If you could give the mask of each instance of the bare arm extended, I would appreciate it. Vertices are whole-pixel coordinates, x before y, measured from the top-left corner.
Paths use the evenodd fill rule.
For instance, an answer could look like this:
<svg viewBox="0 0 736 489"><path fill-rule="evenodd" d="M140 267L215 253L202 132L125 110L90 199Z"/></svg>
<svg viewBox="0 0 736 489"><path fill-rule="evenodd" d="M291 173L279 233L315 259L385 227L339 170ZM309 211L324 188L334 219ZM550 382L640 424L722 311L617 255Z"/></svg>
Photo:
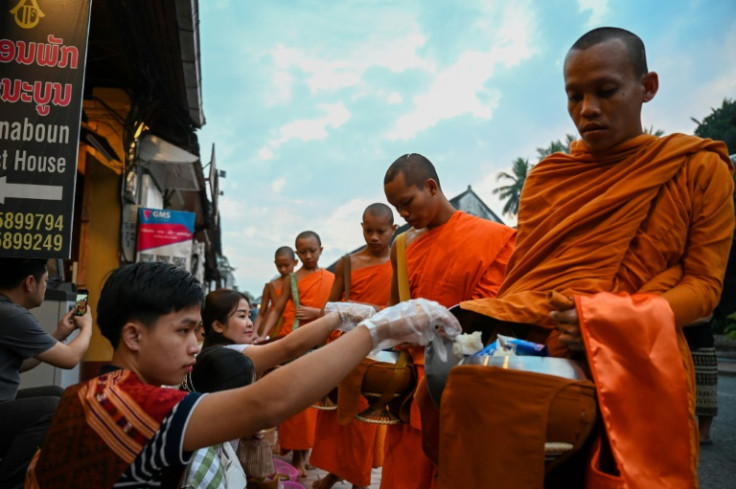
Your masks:
<svg viewBox="0 0 736 489"><path fill-rule="evenodd" d="M259 338L264 338L268 336L276 324L276 323L283 312L287 302L291 297L290 277L288 275L284 277L282 285L282 291L278 298L273 302L273 306L268 312L264 321L262 330L256 332Z"/></svg>
<svg viewBox="0 0 736 489"><path fill-rule="evenodd" d="M193 412L185 434L184 447L187 451L225 441L240 436L246 436L259 430L276 424L323 397L346 375L357 366L368 353L375 348L386 348L402 342L425 344L436 334L436 329L443 329L451 336L459 335L461 328L455 317L439 304L421 299L414 301L409 301L380 312L337 340L276 370L257 382L246 387L207 395L199 402ZM323 320L334 322L339 321L337 313L331 312Z"/></svg>
<svg viewBox="0 0 736 489"><path fill-rule="evenodd" d="M261 325L268 310L269 303L271 302L271 283L267 282L264 286L263 292L262 293L261 302L254 325L254 331L258 334Z"/></svg>

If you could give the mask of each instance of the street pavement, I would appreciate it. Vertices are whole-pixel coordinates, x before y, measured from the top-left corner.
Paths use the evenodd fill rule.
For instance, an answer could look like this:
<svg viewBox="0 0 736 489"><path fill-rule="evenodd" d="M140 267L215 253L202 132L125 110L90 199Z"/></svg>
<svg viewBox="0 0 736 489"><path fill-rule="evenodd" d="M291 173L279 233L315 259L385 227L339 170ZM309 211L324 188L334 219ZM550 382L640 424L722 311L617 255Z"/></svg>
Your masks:
<svg viewBox="0 0 736 489"><path fill-rule="evenodd" d="M326 476L328 473L318 468L312 467L308 470L308 476L305 478L300 478L298 482L302 484L307 489L311 489L314 482ZM381 468L372 469L372 473L370 489L379 489L381 477ZM341 481L332 486L333 489L351 489L353 485L345 481ZM291 454L287 454L286 456L274 455L275 458L279 458L287 462L291 463Z"/></svg>
<svg viewBox="0 0 736 489"><path fill-rule="evenodd" d="M719 407L718 414L714 419L711 434L713 441L712 445L702 447L699 467L700 489L730 489L736 487L736 360L727 361L722 359L719 363L718 394Z"/></svg>
<svg viewBox="0 0 736 489"><path fill-rule="evenodd" d="M714 420L711 431L713 444L701 448L699 471L700 489L731 489L736 487L736 359L728 360L720 358L718 384L719 408L718 415ZM299 480L306 488L310 489L314 481L318 480L326 475L324 471L314 468L309 471L308 478ZM373 469L371 489L379 489L381 469ZM333 489L351 489L351 484L344 482L333 485ZM290 456L280 457L290 462ZM666 451L666 446L661 448Z"/></svg>

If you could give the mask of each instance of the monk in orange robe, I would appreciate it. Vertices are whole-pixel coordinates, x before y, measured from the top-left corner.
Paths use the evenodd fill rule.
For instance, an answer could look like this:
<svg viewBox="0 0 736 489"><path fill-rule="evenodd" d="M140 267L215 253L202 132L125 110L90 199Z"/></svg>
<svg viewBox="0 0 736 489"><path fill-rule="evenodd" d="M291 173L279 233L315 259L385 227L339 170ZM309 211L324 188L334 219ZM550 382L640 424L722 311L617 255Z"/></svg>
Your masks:
<svg viewBox="0 0 736 489"><path fill-rule="evenodd" d="M455 210L442 192L435 168L427 158L416 153L399 157L389 168L384 179L384 189L387 199L412 227L405 234L403 253L395 240L391 252L393 272L391 291L391 305L410 298L427 298L450 308L464 300L495 296L503 280L506 265L514 247L515 231L509 227ZM434 466L422 450L421 421L417 404L413 401L410 406L409 424L388 426L385 461L382 473L381 489L425 489L435 486ZM409 351L416 366L420 389L422 389L424 373L424 348L414 348ZM398 266L403 259L406 265L407 277L399 277Z"/></svg>
<svg viewBox="0 0 736 489"><path fill-rule="evenodd" d="M382 466L385 431L385 426L352 420L344 426L339 423L337 411L319 411L317 423L317 436L310 460L311 464L329 472L325 477L313 484L314 489L329 489L341 479L350 482L354 489L367 488L371 481L371 468ZM390 243L396 228L391 209L384 204L376 203L365 208L361 224L366 247L346 258L350 260L349 268L342 259L336 264L334 281L329 301L349 301L367 303L382 308L389 303L392 272L390 257ZM357 410L362 411L368 407L367 401L362 396ZM349 272L349 283L345 283L345 271Z"/></svg>
<svg viewBox="0 0 736 489"><path fill-rule="evenodd" d="M288 246L282 246L277 249L275 253L274 263L279 273L279 277L273 279L265 284L262 294L260 307L254 325L254 331L258 334L268 312L273 306L277 298L281 295L284 278L293 272L298 262L292 248ZM280 325L277 319L276 330L277 332ZM278 337L278 333L273 335Z"/></svg>
<svg viewBox="0 0 736 489"><path fill-rule="evenodd" d="M303 266L295 273L283 278L282 293L275 301L273 309L267 315L262 336L268 336L278 319L282 316L282 323L279 335L286 335L303 324L316 319L327 301L335 276L330 272L319 267L318 261L323 249L319 235L312 231L304 231L297 236L295 244L296 252ZM293 451L292 463L300 472L302 476L306 476L307 453L314 446L317 411L310 407L283 422L278 427L279 443L282 453ZM291 291L296 288L296 295ZM298 307L294 304L298 300Z"/></svg>
<svg viewBox="0 0 736 489"><path fill-rule="evenodd" d="M596 387L602 427L584 465L569 475L588 488L697 488L698 435L694 414L694 388L691 358L681 329L697 319L709 315L719 300L734 224L732 165L724 144L681 134L660 138L642 133L641 105L654 97L658 89L658 75L647 70L643 43L636 35L618 28L599 28L585 34L572 47L565 58L564 73L569 112L583 139L572 144L570 154L555 153L538 164L529 175L522 191L516 249L508 265L506 278L496 298L461 303L461 307L501 321L524 325L530 339L546 342L554 356L577 356L589 365ZM473 366L462 366L452 369L441 401L438 488L485 488L490 480L499 487L538 488L545 482L543 456L534 461L522 453L541 453L543 446L534 447L488 443L492 439L508 439L521 423L499 418L485 395L478 396L478 386L493 376L476 370L475 383L465 379ZM483 415L469 420L468 412L477 412L482 402ZM499 451L502 463L492 463ZM505 396L504 407L515 401Z"/></svg>

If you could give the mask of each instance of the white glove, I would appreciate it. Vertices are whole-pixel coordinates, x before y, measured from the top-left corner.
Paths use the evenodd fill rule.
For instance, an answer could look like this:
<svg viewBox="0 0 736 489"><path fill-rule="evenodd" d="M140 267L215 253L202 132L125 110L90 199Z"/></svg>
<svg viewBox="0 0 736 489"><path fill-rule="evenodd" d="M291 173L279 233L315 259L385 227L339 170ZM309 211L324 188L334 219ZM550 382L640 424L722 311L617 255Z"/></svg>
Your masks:
<svg viewBox="0 0 736 489"><path fill-rule="evenodd" d="M436 302L420 298L402 302L378 312L370 318L362 321L359 325L368 328L373 341L374 351L389 348L401 343L407 343L423 346L436 339L441 335L453 338L462 332L459 322L445 307ZM442 345L442 341L434 341L435 346Z"/></svg>
<svg viewBox="0 0 736 489"><path fill-rule="evenodd" d="M335 329L346 332L351 330L362 321L369 318L375 314L376 310L372 305L352 302L328 302L324 308L325 314L332 312L337 312L340 319L340 325Z"/></svg>

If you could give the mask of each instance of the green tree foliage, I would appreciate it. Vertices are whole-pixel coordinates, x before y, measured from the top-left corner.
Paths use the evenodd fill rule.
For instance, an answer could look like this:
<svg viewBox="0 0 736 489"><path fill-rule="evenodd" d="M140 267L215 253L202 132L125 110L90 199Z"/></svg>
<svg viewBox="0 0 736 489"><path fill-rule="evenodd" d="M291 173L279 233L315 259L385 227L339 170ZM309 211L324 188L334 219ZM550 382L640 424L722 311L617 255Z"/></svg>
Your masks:
<svg viewBox="0 0 736 489"><path fill-rule="evenodd" d="M696 136L724 141L730 154L736 154L736 100L725 98L720 108L711 108L711 113L701 121L691 118L697 125L694 132ZM734 266L736 259L733 246L736 246L736 237L735 235L724 282L724 288L719 305L714 312L713 327L715 333L723 333L736 339L736 312L734 312L734 293L735 289ZM733 199L736 208L736 192ZM733 182L736 183L736 175Z"/></svg>
<svg viewBox="0 0 736 489"><path fill-rule="evenodd" d="M509 216L516 216L518 213L522 189L527 176L535 164L529 164L528 159L524 159L520 157L513 162L511 174L504 172L500 172L497 176L497 181L505 180L511 183L494 189L492 194L497 194L500 198L505 200L503 213ZM576 140L575 135L567 134L563 143L561 140L552 141L547 147L541 148L537 148L537 156L539 161L552 154L558 152L570 153L570 143Z"/></svg>
<svg viewBox="0 0 736 489"><path fill-rule="evenodd" d="M700 121L694 118L690 118L698 125L694 132L696 136L723 141L726 143L730 154L736 153L736 99L729 99L725 98L720 108L711 108L712 113Z"/></svg>
<svg viewBox="0 0 736 489"><path fill-rule="evenodd" d="M643 131L646 134L654 135L655 136L660 137L664 135L664 131L660 129L655 130L653 126L648 127L650 128L644 128Z"/></svg>
<svg viewBox="0 0 736 489"><path fill-rule="evenodd" d="M537 155L539 161L552 154L558 152L569 153L571 143L577 139L575 135L567 134L566 135L564 144L561 140L552 141L547 147L543 148L537 148Z"/></svg>
<svg viewBox="0 0 736 489"><path fill-rule="evenodd" d="M500 172L497 176L497 182L502 179L511 182L508 184L494 189L492 194L498 194L500 198L506 200L503 209L503 213L510 216L515 216L518 214L522 188L528 174L531 170L532 166L527 159L519 157L514 161L511 174L504 172Z"/></svg>
<svg viewBox="0 0 736 489"><path fill-rule="evenodd" d="M534 165L521 158L517 158L513 163L512 174L505 172L500 172L497 176L497 180L507 180L512 183L499 187L493 190L493 194L498 194L500 198L506 200L503 210L503 213L510 216L516 216L518 213L522 188L527 175L531 170ZM545 147L541 147L537 148L538 163L550 155L557 152L570 153L570 145L578 138L572 134L566 134L564 142L560 139L551 142ZM660 129L655 130L653 126L649 128L644 128L644 132L658 137L663 135L664 131Z"/></svg>

